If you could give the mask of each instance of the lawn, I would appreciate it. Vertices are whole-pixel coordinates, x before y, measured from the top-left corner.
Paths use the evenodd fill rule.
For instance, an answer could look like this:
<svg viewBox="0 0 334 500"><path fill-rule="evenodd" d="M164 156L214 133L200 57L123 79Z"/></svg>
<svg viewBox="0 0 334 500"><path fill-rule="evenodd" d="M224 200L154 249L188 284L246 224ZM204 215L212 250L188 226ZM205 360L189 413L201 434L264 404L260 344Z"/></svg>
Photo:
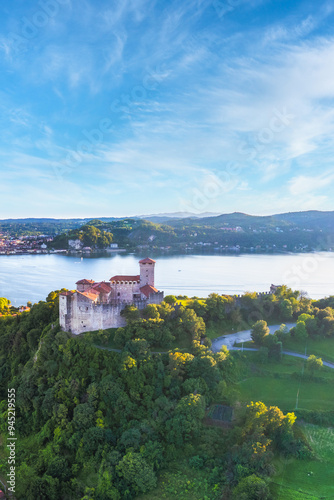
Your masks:
<svg viewBox="0 0 334 500"><path fill-rule="evenodd" d="M310 337L303 341L299 341L291 338L287 341L283 343L283 349L285 350L308 355L314 354L318 357L320 357L325 361L334 362L334 338L312 338ZM243 347L254 347L253 341L243 342ZM241 342L236 346L241 347Z"/></svg>
<svg viewBox="0 0 334 500"><path fill-rule="evenodd" d="M299 381L295 379L277 379L270 377L260 377L257 376L249 378L238 385L240 392L240 399L245 402L256 401L263 401L266 405L277 406L285 411L291 411L295 409L297 404L299 409L305 409L334 410L334 401L332 395L332 387L328 382L322 383L307 381L303 380Z"/></svg>
<svg viewBox="0 0 334 500"><path fill-rule="evenodd" d="M248 352L244 354L246 360L248 359L250 366L249 377L239 382L236 386L240 393L240 399L242 402L261 401L268 405L275 405L285 411L291 411L295 409L297 404L298 409L323 410L334 410L334 400L332 394L332 387L334 380L334 371L329 368L323 367L319 375L321 375L321 381L310 380L309 376L304 370L304 361L297 358L293 358L285 356L281 363L252 364L256 359L257 353Z"/></svg>
<svg viewBox="0 0 334 500"><path fill-rule="evenodd" d="M306 354L309 355L313 354L321 358L326 361L334 362L334 338L307 338L304 342L297 341L291 337L283 346L284 349L300 353L305 354L305 347L306 349Z"/></svg>
<svg viewBox="0 0 334 500"><path fill-rule="evenodd" d="M272 479L272 491L278 500L295 499L304 499L308 500L319 499L327 499L334 498L334 483L333 479L334 461L334 430L309 424L302 425L302 429L315 454L314 460L299 460L292 458L288 459L276 460L275 465L277 473Z"/></svg>

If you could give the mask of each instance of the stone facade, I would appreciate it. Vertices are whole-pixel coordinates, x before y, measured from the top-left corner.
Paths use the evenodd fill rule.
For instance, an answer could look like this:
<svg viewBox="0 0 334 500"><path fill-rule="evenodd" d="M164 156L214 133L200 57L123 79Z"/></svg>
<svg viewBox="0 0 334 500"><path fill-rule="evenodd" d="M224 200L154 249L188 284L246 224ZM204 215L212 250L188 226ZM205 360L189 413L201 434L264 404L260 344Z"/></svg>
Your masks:
<svg viewBox="0 0 334 500"><path fill-rule="evenodd" d="M128 305L133 304L139 309L143 309L149 304L160 304L165 294L154 287L154 273L155 261L147 258L140 261L140 275L133 276L121 275L114 276L107 282L95 282L91 280L84 279L77 282L77 291L69 291L61 293L59 297L59 311L60 325L63 330L76 334L103 329L125 326L126 322L120 313Z"/></svg>

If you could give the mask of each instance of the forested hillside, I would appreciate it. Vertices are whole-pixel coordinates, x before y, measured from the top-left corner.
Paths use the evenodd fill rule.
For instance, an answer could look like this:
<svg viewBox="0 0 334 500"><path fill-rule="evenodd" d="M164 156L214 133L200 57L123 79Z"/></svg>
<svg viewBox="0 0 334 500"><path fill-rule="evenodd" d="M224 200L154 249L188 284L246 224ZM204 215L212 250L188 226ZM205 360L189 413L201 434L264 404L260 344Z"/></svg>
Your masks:
<svg viewBox="0 0 334 500"><path fill-rule="evenodd" d="M161 477L173 478L177 467L184 463L187 471L192 471L192 480L184 486L184 494L195 500L233 498L271 499L267 480L275 471L273 456L310 456L310 449L295 426L295 414L284 414L276 407L268 407L261 402L239 405L234 383L242 377L245 367L242 357L230 354L225 348L215 354L209 348L208 332L220 326L239 328L259 319L296 318L304 313L303 334L309 335L317 320L331 326L333 322L331 303L313 303L282 286L275 295L260 297L249 293L238 303L232 298L213 294L206 300L177 300L171 295L160 305L150 305L141 313L131 306L125 312L129 326L113 331L99 332L77 337L61 331L58 324L58 292L51 292L46 301L33 306L30 312L0 319L1 434L2 442L0 477L6 473L7 389L14 388L16 393L16 495L19 500L47 499L54 500L59 498L93 500L148 498L151 491L163 486ZM236 407L233 426L206 426L207 409L218 404ZM278 336L267 346L269 356L277 360L281 353L276 347L283 339ZM105 346L114 341L122 352L108 351ZM175 498L171 492L164 498ZM331 329L321 334L332 335ZM185 345L181 351L175 345Z"/></svg>
<svg viewBox="0 0 334 500"><path fill-rule="evenodd" d="M43 233L55 236L54 241L49 243L49 249L68 249L68 239L79 239L86 246L101 250L108 247L111 241L128 250L147 248L152 250L195 251L232 251L287 252L319 250L332 250L334 246L334 212L309 211L305 212L288 213L269 216L253 216L241 213L236 213L207 217L171 218L156 218L152 215L152 220L137 218L117 218L58 220L48 219L0 221L0 232L11 236L37 234Z"/></svg>

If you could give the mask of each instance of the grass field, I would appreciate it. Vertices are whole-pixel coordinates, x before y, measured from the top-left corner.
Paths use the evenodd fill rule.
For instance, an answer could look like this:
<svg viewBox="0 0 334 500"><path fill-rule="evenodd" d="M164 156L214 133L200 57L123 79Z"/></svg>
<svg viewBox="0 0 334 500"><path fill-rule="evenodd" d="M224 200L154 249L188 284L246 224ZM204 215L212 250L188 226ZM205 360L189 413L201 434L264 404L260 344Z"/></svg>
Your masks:
<svg viewBox="0 0 334 500"><path fill-rule="evenodd" d="M291 411L297 407L300 409L305 409L334 410L334 401L332 397L332 390L330 385L307 381L302 381L287 379L277 379L269 377L251 377L239 385L241 400L246 402L251 401L263 401L266 405L277 406L285 411Z"/></svg>
<svg viewBox="0 0 334 500"><path fill-rule="evenodd" d="M327 361L334 362L334 338L321 338L317 339L313 338L308 338L304 341L302 343L290 338L283 346L284 349L304 354L306 349L306 354L309 355L313 354L317 356L322 358Z"/></svg>
<svg viewBox="0 0 334 500"><path fill-rule="evenodd" d="M329 368L323 367L321 372L322 381L316 381L310 380L303 370L304 364L303 360L286 356L281 363L266 363L262 365L257 364L250 368L249 376L237 384L237 387L240 392L240 399L242 402L261 401L268 405L275 405L285 411L291 411L295 409L297 404L298 409L327 410L334 410L334 401L332 388L334 380L334 371ZM253 353L249 352L244 355L251 365L252 361L255 361L257 353Z"/></svg>
<svg viewBox="0 0 334 500"><path fill-rule="evenodd" d="M313 450L315 457L313 460L284 459L275 463L277 473L273 478L272 491L278 500L301 499L311 500L316 499L334 499L334 483L333 479L334 463L334 430L309 424L302 426L304 433Z"/></svg>
<svg viewBox="0 0 334 500"><path fill-rule="evenodd" d="M314 410L334 410L333 386L334 378L334 370L324 367L320 373L323 380L315 381L310 380L303 370L304 360L285 356L281 363L267 363L259 365L256 361L257 353L250 352L243 354L249 365L248 377L240 381L237 385L240 395L240 400L244 402L255 401L263 401L266 405L276 405L285 412L294 410L298 400L298 408ZM305 460L292 458L275 459L276 474L273 478L270 486L273 498L280 500L307 500L334 499L334 429L308 424L299 424L314 453L314 459ZM293 373L301 375L297 377Z"/></svg>
<svg viewBox="0 0 334 500"><path fill-rule="evenodd" d="M291 338L288 341L283 343L283 349L286 350L302 354L310 355L312 354L322 358L325 361L334 362L334 338L308 338L302 342ZM254 347L254 343L251 341L243 343L244 347ZM241 347L241 343L236 345Z"/></svg>

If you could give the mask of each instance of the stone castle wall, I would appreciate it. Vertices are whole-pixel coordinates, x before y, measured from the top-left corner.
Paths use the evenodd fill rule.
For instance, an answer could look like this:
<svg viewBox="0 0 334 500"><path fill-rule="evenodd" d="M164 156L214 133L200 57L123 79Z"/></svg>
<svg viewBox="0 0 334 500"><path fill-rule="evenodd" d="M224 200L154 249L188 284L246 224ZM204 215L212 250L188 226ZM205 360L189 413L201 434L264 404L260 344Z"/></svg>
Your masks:
<svg viewBox="0 0 334 500"><path fill-rule="evenodd" d="M150 300L121 301L107 304L97 304L84 297L77 294L70 296L60 296L60 325L63 330L78 334L90 331L102 330L110 328L118 328L126 325L126 321L120 314L123 309L128 305L133 305L139 309L144 309L150 303L155 303L159 304L163 299L163 291L150 297Z"/></svg>
<svg viewBox="0 0 334 500"><path fill-rule="evenodd" d="M70 331L71 325L71 318L72 306L71 297L62 295L60 295L59 298L59 320L61 328L65 331Z"/></svg>
<svg viewBox="0 0 334 500"><path fill-rule="evenodd" d="M112 292L111 293L112 299L116 299L117 300L120 296L122 300L128 301L132 301L133 299L133 295L136 294L140 294L140 286L139 284L135 282L130 282L132 283L121 283L111 284L111 288Z"/></svg>
<svg viewBox="0 0 334 500"><path fill-rule="evenodd" d="M101 293L95 297L93 293L85 295L79 292L84 292L91 287L91 283L78 282L77 292L66 292L59 297L59 311L60 325L63 330L76 334L91 331L102 330L110 328L118 328L126 325L126 321L121 315L121 311L128 305L133 305L139 309L143 309L149 304L160 304L164 297L164 292L153 292L147 299L144 293L141 293L140 288L148 284L154 287L154 261L150 259L145 259L139 262L140 266L140 281L133 281L126 276L119 276L116 282L111 280L110 285L111 289L110 293Z"/></svg>

